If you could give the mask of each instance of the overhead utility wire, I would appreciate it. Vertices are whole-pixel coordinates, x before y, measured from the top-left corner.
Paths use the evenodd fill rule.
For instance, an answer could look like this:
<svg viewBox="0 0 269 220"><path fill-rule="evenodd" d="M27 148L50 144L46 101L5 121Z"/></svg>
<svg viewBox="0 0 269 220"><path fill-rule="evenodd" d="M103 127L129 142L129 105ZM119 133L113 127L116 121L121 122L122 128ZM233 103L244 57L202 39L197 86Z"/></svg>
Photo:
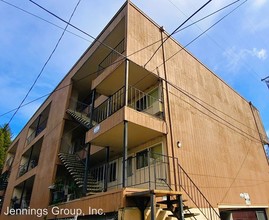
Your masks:
<svg viewBox="0 0 269 220"><path fill-rule="evenodd" d="M197 97L196 98L207 105L208 105L217 111L221 112L221 113L237 122L242 125L254 131L257 129L251 128L240 121L231 116L220 110L214 107L209 105L209 104L202 100ZM206 34L209 38L211 40L221 49L224 50L224 48L213 38L210 35ZM250 73L254 72L256 74L255 76L258 80L257 76L259 76L259 75L248 63L244 62L245 65L251 70ZM184 15L187 17L187 15L178 7L170 0L168 0L172 5ZM191 24L191 25L196 24L197 28L198 28L202 31L203 31L196 23L198 22L196 21ZM238 0L234 2L230 4L228 5L230 5L236 2L241 1L239 0ZM188 93L188 94L193 96L193 95L185 90L184 91ZM179 30L183 30L185 28L183 28ZM210 15L215 13L216 12L212 13ZM215 11L217 12L218 11L220 10ZM224 8L227 6L223 7ZM188 27L190 26L185 26ZM205 17L207 17L206 15Z"/></svg>
<svg viewBox="0 0 269 220"><path fill-rule="evenodd" d="M63 30L66 29L56 24L41 17L26 10L15 5L10 3L3 0L0 0L2 2L19 10L23 12L39 19L56 27ZM93 42L75 33L68 30L64 30L67 32L84 40L89 42Z"/></svg>
<svg viewBox="0 0 269 220"><path fill-rule="evenodd" d="M198 102L198 104L212 113L217 117L221 119L225 122L229 124L234 127L234 128L229 127L228 125L228 127L233 130L246 137L246 136L247 135L254 139L257 140L256 138L243 131L232 124L224 119L220 116L216 114L204 106L200 103ZM55 90L51 93L48 94L41 97L42 98L53 93L69 86L73 83L71 81L71 83L63 87L59 88ZM96 71L96 72L89 74L81 78L76 81L77 82L86 78L100 71ZM241 131L241 132L245 133L246 135L243 134L239 132L236 130L233 129L235 128ZM197 102L195 99L189 96L193 101ZM174 87L175 85L174 86L168 81L166 82ZM200 113L201 111L202 113L207 115L206 113L200 110L199 109ZM114 63L110 64L112 65L116 63L115 61ZM221 123L221 122L215 119L217 121ZM191 105L190 102L189 104ZM118 60L117 62L119 62ZM182 92L181 90L180 92ZM178 88L177 89L178 91ZM183 91L184 93L184 90Z"/></svg>
<svg viewBox="0 0 269 220"><path fill-rule="evenodd" d="M260 78L259 74L252 68L254 67L251 67L248 63L244 62L245 66L249 69L251 74L253 74L256 78L257 79L259 80ZM210 36L211 35L206 34L210 40L212 40L220 49L224 51L225 50L215 39ZM168 0L172 5L184 15L187 17L187 15L178 7L170 0ZM228 53L228 57L229 55L232 59L233 58L232 55L236 53L234 51L233 54ZM196 25L199 30L204 31L197 25ZM236 0L239 1L241 0ZM255 72L255 76L254 74Z"/></svg>
<svg viewBox="0 0 269 220"><path fill-rule="evenodd" d="M188 25L187 26L176 31L173 35L192 26L197 23L209 17L210 17L215 14L231 6L241 0L237 0L229 4L206 16L205 16L202 18ZM159 40L158 40L134 52L127 56L128 57L129 57L148 48L149 47L150 47L159 42L163 40L161 39ZM167 36L165 37L163 38L165 39L169 37Z"/></svg>
<svg viewBox="0 0 269 220"><path fill-rule="evenodd" d="M167 40L187 22L195 15L207 5L213 0L210 0L207 2L201 7L197 10L182 23L169 35L168 36L163 42L162 40L162 42L152 55L149 60L145 63L144 67L146 67L146 66L152 59L157 52Z"/></svg>
<svg viewBox="0 0 269 220"><path fill-rule="evenodd" d="M217 117L221 119L230 125L253 138L257 140L256 138L250 135L241 129L235 126L218 115L211 110L206 107L196 100L197 97L193 95L191 96L183 90L172 83L168 81L161 77L160 78L165 81L173 87L182 93L187 96L201 106ZM247 1L248 0L246 0L243 2L235 8L230 12L224 16L216 22L203 32L195 38L173 55L167 59L160 65L153 70L150 72L152 72L159 67L169 60L177 54L183 50L192 43L196 40L213 27L229 15L237 9ZM142 79L135 83L135 85L139 82L145 78L144 76ZM151 74L152 73L148 73L147 76ZM194 97L196 98L193 98Z"/></svg>
<svg viewBox="0 0 269 220"><path fill-rule="evenodd" d="M250 73L254 75L256 78L257 79L259 80L260 76L248 63L244 62L245 66L249 69L247 70L251 70ZM210 36L211 35L206 34L210 40L212 40L220 49L224 51L225 50L215 39ZM178 8L180 7L177 7L171 0L167 0L172 4L173 4L175 8L179 10L183 15L187 16L183 11ZM232 55L237 53L233 52L232 54L230 53L228 53L228 57L229 56L233 59ZM204 31L197 25L196 25L199 30ZM254 74L255 72L255 76Z"/></svg>
<svg viewBox="0 0 269 220"><path fill-rule="evenodd" d="M56 92L69 86L73 83L71 81L71 83L65 86L59 88L55 90L50 93L44 95L40 97L30 101L30 102L24 104L20 107L23 107L36 101L52 94L55 92ZM134 52L127 56L126 56L127 58L133 55L146 49L151 46L152 46L157 43L161 41L162 40L158 40L158 41L152 43ZM94 72L93 72L86 75L86 77L82 77L82 78L76 80L76 82L77 82L86 78L87 77L88 77L99 72L99 70ZM209 17L210 16L206 16L204 17L198 21L196 21L186 27L189 27L200 21L205 19ZM14 111L18 109L16 108L14 109L13 109L0 115L0 117L1 117ZM105 68L107 68L112 65L113 65L118 62L122 61L123 59L116 61L111 64L110 65ZM228 6L225 6L218 10L217 10L218 12L226 8ZM177 31L177 33L182 30L187 28L183 28L183 29ZM211 13L211 15L215 14L216 13ZM238 1L238 0L234 2L234 3ZM229 4L230 6L233 4ZM0 0L0 1L4 1L2 0ZM68 31L67 29L66 31ZM114 49L113 50L114 52Z"/></svg>
<svg viewBox="0 0 269 220"><path fill-rule="evenodd" d="M57 141L55 141L55 143L58 142L62 141L66 136L67 138L67 135L78 128L79 128L83 125L79 124L77 125L73 128L70 129L64 133L62 137L57 139ZM46 133L47 138L51 133L52 133L54 129L62 123L62 121L61 119L59 123L58 123ZM11 169L14 168L22 162L20 160L16 163L13 162L11 168ZM13 142L14 144L14 139Z"/></svg>
<svg viewBox="0 0 269 220"><path fill-rule="evenodd" d="M257 140L256 138L251 135L247 133L241 129L232 124L215 113L199 102L194 98L187 93L179 87L161 77L160 78L169 84L177 90L183 94L188 97L202 107L208 111L212 114L224 121L228 124L237 129L241 132ZM216 22L203 32L186 45L173 55L166 60L160 65L157 68L159 67L169 60L192 43L209 30L225 18L233 12L247 1L247 0L244 1L244 2L239 5L234 9L230 12L224 16ZM151 71L152 73L155 69L152 71ZM193 96L195 97L194 94Z"/></svg>
<svg viewBox="0 0 269 220"><path fill-rule="evenodd" d="M246 0L240 4L227 14L225 15L212 25L196 37L188 43L178 51L168 58L154 69L150 72L152 72L161 66L166 62L173 58L176 55L183 50L185 51L186 48L195 41L203 35L212 28L219 23L228 16L236 10L245 3L248 1Z"/></svg>
<svg viewBox="0 0 269 220"><path fill-rule="evenodd" d="M181 89L170 82L165 80L166 79L160 78L169 84L177 90L186 96L199 105L210 113L212 114L212 115L210 115L198 108L189 102L183 99L174 93L169 91L168 92L173 95L180 99L189 105L194 108L198 111L214 120L223 125L227 127L241 135L252 141L256 141L258 143L262 142L257 138L251 135L240 128L234 125L230 122L225 119L212 111L205 106L198 102L197 101L182 90ZM211 116L214 115L214 116L218 118L215 118ZM216 119L219 118L220 120ZM223 121L220 121L221 120ZM257 131L256 132L257 134Z"/></svg>
<svg viewBox="0 0 269 220"><path fill-rule="evenodd" d="M215 14L227 8L240 1L241 0L237 0L217 10L202 18L197 20L190 24L176 31L175 34L195 24Z"/></svg>
<svg viewBox="0 0 269 220"><path fill-rule="evenodd" d="M20 108L23 104L26 99L34 87L36 83L40 77L48 63L52 57L56 50L60 42L63 37L68 26L68 24L67 24L59 39L56 44L53 50L46 61L38 75L28 91L23 99L19 105L17 109L12 116L7 124L9 125L13 119L15 115L16 115ZM81 0L79 0L72 13L69 19L70 22Z"/></svg>
<svg viewBox="0 0 269 220"><path fill-rule="evenodd" d="M122 54L113 48L99 40L95 37L94 37L81 29L70 23L70 21L67 21L63 19L54 13L45 8L37 3L31 0L28 0L43 10L60 20L68 25L81 32L88 36L97 42L118 54L120 56L124 58L126 58L126 56Z"/></svg>
<svg viewBox="0 0 269 220"><path fill-rule="evenodd" d="M254 68L247 63L245 61L244 64L248 69L249 71L250 69L250 73L254 75L258 80L260 79L260 75L255 71L257 70L252 69ZM209 35L207 33L208 38L214 42L221 50L225 50L216 40ZM172 5L184 15L187 17L187 15L178 7L170 0L168 0ZM233 60L233 55L237 53L234 52L226 54L231 57ZM199 30L204 31L197 25L196 25ZM239 1L241 0L237 0ZM255 72L255 76L254 74Z"/></svg>
<svg viewBox="0 0 269 220"><path fill-rule="evenodd" d="M67 85L58 89L53 91L53 92L43 96L40 98L38 99L40 99L53 93L54 92L58 91L59 90L67 87L71 85L73 83L71 83ZM84 77L83 77L80 79L76 81L76 82L85 78L89 76L98 72L100 71L96 71L96 72L89 74ZM115 62L111 64L112 66ZM0 116L5 115L3 114L1 115ZM117 62L119 62L118 60ZM7 114L6 112L5 114Z"/></svg>

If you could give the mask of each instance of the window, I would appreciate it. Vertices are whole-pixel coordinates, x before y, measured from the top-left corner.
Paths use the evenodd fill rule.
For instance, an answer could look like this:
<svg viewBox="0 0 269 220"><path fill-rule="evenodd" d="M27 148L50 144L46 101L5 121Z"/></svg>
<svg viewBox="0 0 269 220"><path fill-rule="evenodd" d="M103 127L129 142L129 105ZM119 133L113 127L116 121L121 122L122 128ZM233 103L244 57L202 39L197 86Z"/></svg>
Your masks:
<svg viewBox="0 0 269 220"><path fill-rule="evenodd" d="M151 158L156 159L161 159L162 155L162 143L160 143L150 148L151 156Z"/></svg>
<svg viewBox="0 0 269 220"><path fill-rule="evenodd" d="M136 169L138 169L148 166L148 150L146 150L148 149L144 150L140 152L139 151L136 155Z"/></svg>

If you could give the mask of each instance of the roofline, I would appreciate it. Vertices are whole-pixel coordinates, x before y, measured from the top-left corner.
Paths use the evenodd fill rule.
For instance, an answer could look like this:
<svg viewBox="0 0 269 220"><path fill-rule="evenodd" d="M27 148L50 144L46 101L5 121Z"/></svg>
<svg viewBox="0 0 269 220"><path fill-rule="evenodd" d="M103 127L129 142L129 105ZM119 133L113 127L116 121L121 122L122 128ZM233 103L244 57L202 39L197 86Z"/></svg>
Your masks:
<svg viewBox="0 0 269 220"><path fill-rule="evenodd" d="M26 127L31 120L35 117L35 115L51 97L56 91L57 89L60 85L67 77L72 71L80 61L85 55L94 45L109 26L115 19L118 15L125 7L129 2L129 0L127 0L120 8L116 13L110 20L107 24L98 35L95 39L90 45L83 53L75 63L61 80L55 87L53 90L48 96L42 103L29 119L20 131L13 140L9 148L8 147L8 151L12 145L16 142L21 133ZM83 65L80 67L81 68Z"/></svg>
<svg viewBox="0 0 269 220"><path fill-rule="evenodd" d="M191 56L197 61L210 72L221 81L232 90L240 97L246 102L249 103L249 101L245 98L238 92L222 79L208 67L197 58L189 51L180 44L176 39L171 36L170 38L177 44L186 52ZM163 27L158 24L145 13L133 3L131 1L130 4L132 6L146 18L153 24L158 28L160 28ZM170 34L168 32L164 31L164 32L168 37Z"/></svg>

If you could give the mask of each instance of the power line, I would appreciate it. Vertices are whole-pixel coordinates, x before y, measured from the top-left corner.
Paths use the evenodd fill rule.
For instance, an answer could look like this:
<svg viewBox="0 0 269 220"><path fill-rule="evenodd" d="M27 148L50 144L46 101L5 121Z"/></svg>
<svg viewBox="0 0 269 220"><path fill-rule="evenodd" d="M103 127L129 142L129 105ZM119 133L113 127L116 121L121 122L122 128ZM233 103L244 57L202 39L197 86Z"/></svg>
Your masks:
<svg viewBox="0 0 269 220"><path fill-rule="evenodd" d="M74 25L69 22L71 21L67 21L63 19L54 13L45 8L32 0L29 0L29 1L37 6L48 13L65 23L70 26L84 34L88 36L97 42L106 47L112 51L113 51L120 56L126 58L126 56L125 56L110 46L106 44L98 39L94 37L88 33L79 28Z"/></svg>
<svg viewBox="0 0 269 220"><path fill-rule="evenodd" d="M185 49L191 44L194 42L208 31L223 20L224 19L236 10L245 3L248 1L246 0L240 4L227 14L223 16L223 17L218 20L208 28L188 43L178 51L168 58L154 69L154 70L150 71L152 72L164 64L164 62L166 62L173 58L175 56L180 52L183 50L186 51Z"/></svg>
<svg viewBox="0 0 269 220"><path fill-rule="evenodd" d="M66 137L64 136L66 136L73 131L82 126L80 125L82 124L79 124L77 125L73 128L72 128L65 133L61 138L57 139L58 141L55 141L56 144L57 142L60 141ZM59 126L62 122L62 120L60 120L60 122L56 124L52 129L51 127L51 130L46 133L46 136L48 136L52 133L55 128ZM10 169L16 168L15 167L21 163L21 161L19 161L15 164L12 163L12 167L11 165ZM16 140L15 144L17 142ZM29 147L28 151L30 149ZM34 146L33 144L32 146Z"/></svg>
<svg viewBox="0 0 269 220"><path fill-rule="evenodd" d="M34 87L36 83L40 77L48 63L52 57L56 50L65 33L66 28L67 30L68 25L69 24L67 24L59 39L56 44L53 50L48 58L42 68L32 85L26 94L22 101L19 105L18 107L12 116L7 124L9 125L13 119L14 117L17 113L24 102ZM82 0L79 0L74 9L69 19L69 23L70 22L78 6L81 1Z"/></svg>
<svg viewBox="0 0 269 220"><path fill-rule="evenodd" d="M26 104L28 104L32 103L32 102L45 97L53 93L54 92L59 91L61 89L66 88L66 87L71 85L72 83L69 84L63 87L61 87L53 91L53 92L43 96L34 100L29 103ZM77 82L84 79L89 76L98 72L97 70L96 72L94 72L85 76L80 79L79 79L74 82ZM0 115L1 116L5 115L6 114L11 112L7 112L7 113ZM137 52L142 50L143 48L137 51ZM214 108L214 107L208 104L210 106L213 108ZM111 64L112 66L115 62ZM124 60L122 59L123 60L118 60L120 61ZM132 56L134 54L133 52ZM201 99L200 101L202 101ZM219 115L218 117L220 117Z"/></svg>
<svg viewBox="0 0 269 220"><path fill-rule="evenodd" d="M219 9L215 12L211 13L211 14L204 17L198 20L189 25L184 28L178 30L174 33L178 33L178 32L187 28L201 21L226 8L239 0L236 1ZM21 107L23 107L36 101L50 95L54 92L58 91L71 85L73 83L68 84L68 85L55 90L52 92L44 95L31 101L27 103L22 105ZM131 56L144 50L148 48L161 41L162 40L158 40L130 54L131 55L126 56L126 58ZM82 77L81 79L76 80L76 82L77 82L84 79L89 76L99 72L100 71L96 71L92 73L86 75L86 77ZM0 115L0 117L1 117L12 112L17 110L17 108L16 108ZM24 9L19 8L16 6L11 4L12 6L32 15L36 17L36 15L33 14L24 10ZM114 62L108 66L106 68L114 64L123 60L122 58L121 60ZM2 0L0 0L8 4L10 4ZM84 38L78 35L76 35L84 39L86 38ZM73 33L67 30L65 30L71 33ZM45 19L41 18L40 19L44 20ZM49 22L50 23L54 25L53 23ZM37 17L39 18L38 16Z"/></svg>
<svg viewBox="0 0 269 220"><path fill-rule="evenodd" d="M27 106L28 105L32 103L48 96L51 95L56 92L66 88L72 85L73 84L85 79L91 76L100 72L100 70L96 70L98 71L95 71L84 76L80 78L75 80L76 81L72 81L68 84L61 87L55 89L51 92L41 96L22 105L21 107ZM103 69L101 70L103 70L111 66L124 60L125 59L121 59L119 60L114 62L109 65ZM10 113L18 109L19 108L15 108L11 110L9 110L9 111L2 114L0 116L1 117Z"/></svg>
<svg viewBox="0 0 269 220"><path fill-rule="evenodd" d="M158 68L177 54L183 50L192 43L204 34L209 30L216 25L221 21L228 16L246 2L248 0L246 0L243 2L231 11L216 22L191 41L186 45L173 55L164 61L161 65L157 66L154 70L150 71L152 72L156 69L158 69ZM199 105L206 109L211 113L217 117L221 119L233 127L239 130L246 135L247 135L256 140L259 140L245 132L224 119L220 116L215 113L200 103L196 100L195 99L196 98L194 95L195 98L191 97L188 93L176 86L170 82L165 80L164 78L160 77L161 79L165 81L172 86L190 98L194 101ZM149 73L147 75L138 81L133 85L135 85L141 81L146 77L152 73ZM208 105L216 109L216 108L208 104L206 105ZM245 125L245 126L249 128L249 127ZM227 113L226 115L228 115Z"/></svg>
<svg viewBox="0 0 269 220"><path fill-rule="evenodd" d="M192 23L188 25L183 28L177 30L174 34L175 34L192 26L195 24L199 23L200 21L204 20L209 17L210 17L215 14L231 6L237 2L241 0L237 0L219 9L214 12L210 13L212 14L207 15L196 21L195 21ZM137 53L142 51L147 48L152 46L161 41L163 40L161 39L159 40L158 40L142 48L127 56L128 57L129 57ZM166 37L164 37L164 39L168 38L168 36Z"/></svg>
<svg viewBox="0 0 269 220"><path fill-rule="evenodd" d="M249 72L254 75L258 80L260 78L259 74L248 64L249 63L243 62L248 69L252 71ZM215 40L217 39L212 38L209 34L206 34L207 37L223 51L225 51L225 49ZM187 17L187 15L178 7L171 1L173 0L168 0L172 5L184 15ZM228 53L228 57L229 55L232 59L233 58L232 55L236 53L234 51L231 55L231 53ZM200 27L196 24L196 26L199 30L203 31ZM229 5L236 3L234 2ZM241 0L237 0L236 2L237 2ZM216 14L214 13L216 12L212 13L212 14ZM180 29L182 30L185 28ZM196 23L197 23L198 22L193 22ZM188 27L187 25L186 27ZM254 74L255 72L255 76Z"/></svg>
<svg viewBox="0 0 269 220"><path fill-rule="evenodd" d="M65 30L66 29L56 24L41 17L26 10L22 8L20 8L20 7L10 3L3 0L0 0L2 2L23 12L32 16L41 20L58 28L66 31L67 32L84 40L89 42L93 42L75 33L68 30Z"/></svg>
<svg viewBox="0 0 269 220"><path fill-rule="evenodd" d="M223 121L223 122L220 121L210 115L209 115L200 109L196 107L189 102L176 95L175 93L168 91L171 94L175 96L191 106L203 114L220 123L243 136L252 141L255 140L255 141L260 143L261 142L260 139L257 138L251 135L240 128L239 128L233 124L222 117L215 113L211 110L205 106L200 103L194 98L190 96L182 90L179 87L168 81L163 78L160 77L162 80L166 82L178 91L189 98L204 109L219 119ZM257 134L257 131L256 132ZM253 139L250 139L251 138Z"/></svg>
<svg viewBox="0 0 269 220"><path fill-rule="evenodd" d="M233 2L213 12L202 18L197 20L198 21L195 21L189 25L185 26L185 27L180 29L175 32L176 33L177 33L195 24L196 26L197 24L197 23L217 13L227 8L240 1L241 0L237 0ZM188 16L184 14L171 0L167 0L170 2L181 12L186 16ZM202 30L198 25L197 27L202 31Z"/></svg>
<svg viewBox="0 0 269 220"><path fill-rule="evenodd" d="M157 52L168 39L175 33L186 23L195 15L200 11L213 0L210 0L208 1L202 6L197 10L182 23L169 35L168 36L163 42L162 40L162 42L152 55L149 60L145 63L144 67L146 67L146 66L152 59Z"/></svg>

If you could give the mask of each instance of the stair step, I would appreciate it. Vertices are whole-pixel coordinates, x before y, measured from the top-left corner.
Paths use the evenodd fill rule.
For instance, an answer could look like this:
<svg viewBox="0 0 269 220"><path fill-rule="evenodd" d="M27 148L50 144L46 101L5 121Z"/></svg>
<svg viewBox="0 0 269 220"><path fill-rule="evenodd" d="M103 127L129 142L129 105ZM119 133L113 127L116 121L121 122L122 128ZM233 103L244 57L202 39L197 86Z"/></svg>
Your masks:
<svg viewBox="0 0 269 220"><path fill-rule="evenodd" d="M189 218L194 217L200 215L199 213L185 213L184 216L184 218Z"/></svg>
<svg viewBox="0 0 269 220"><path fill-rule="evenodd" d="M193 208L194 207L190 207L185 205L183 206L183 210L189 210Z"/></svg>
<svg viewBox="0 0 269 220"><path fill-rule="evenodd" d="M175 199L171 200L165 200L157 202L159 204L164 204L168 205L177 204L179 203L179 200ZM186 202L188 200L183 200L183 202Z"/></svg>
<svg viewBox="0 0 269 220"><path fill-rule="evenodd" d="M83 163L79 160L78 160L76 155L74 155L66 153L59 153L59 155L58 155L63 164L66 168L70 174L73 178L76 184L79 188L83 188L84 184L84 177L85 167ZM100 184L88 171L87 184L87 191L97 193L102 191L102 184Z"/></svg>
<svg viewBox="0 0 269 220"><path fill-rule="evenodd" d="M67 110L66 112L69 114L76 120L82 124L86 127L88 128L92 127L90 122L90 118L85 114L78 112L68 109Z"/></svg>
<svg viewBox="0 0 269 220"><path fill-rule="evenodd" d="M184 218L189 218L194 217L199 215L199 213L184 213ZM178 215L174 214L171 214L167 216L172 217L178 218Z"/></svg>

